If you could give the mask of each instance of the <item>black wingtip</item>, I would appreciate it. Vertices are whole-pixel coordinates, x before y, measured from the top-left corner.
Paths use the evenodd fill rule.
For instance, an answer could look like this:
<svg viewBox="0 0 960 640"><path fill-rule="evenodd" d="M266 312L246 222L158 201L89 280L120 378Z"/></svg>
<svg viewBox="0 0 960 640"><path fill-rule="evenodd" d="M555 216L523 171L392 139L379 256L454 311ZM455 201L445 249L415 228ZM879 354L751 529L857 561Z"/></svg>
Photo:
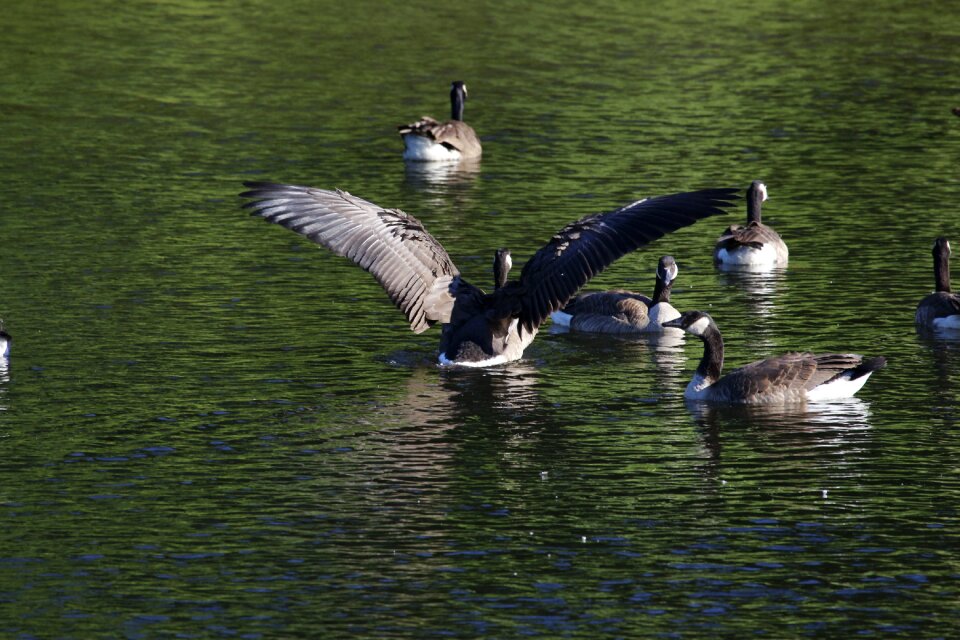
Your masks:
<svg viewBox="0 0 960 640"><path fill-rule="evenodd" d="M882 356L876 356L878 357L867 358L862 361L860 365L853 370L853 375L851 379L855 379L865 375L869 374L886 366L887 362L886 358Z"/></svg>

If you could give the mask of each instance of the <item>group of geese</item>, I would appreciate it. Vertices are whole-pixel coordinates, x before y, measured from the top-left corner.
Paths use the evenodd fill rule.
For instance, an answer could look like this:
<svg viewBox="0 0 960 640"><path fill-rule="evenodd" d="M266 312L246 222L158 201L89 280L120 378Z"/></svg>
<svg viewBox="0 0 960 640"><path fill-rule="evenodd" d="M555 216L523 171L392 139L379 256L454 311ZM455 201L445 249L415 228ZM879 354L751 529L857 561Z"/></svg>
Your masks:
<svg viewBox="0 0 960 640"><path fill-rule="evenodd" d="M853 396L887 360L882 356L867 358L857 354L790 353L757 361L722 376L723 342L717 323L704 311L679 312L670 305L670 290L678 272L675 258L666 255L659 259L653 298L622 290L576 294L589 280L620 257L701 219L721 214L737 199L735 188L706 189L638 200L610 212L591 215L564 226L525 263L518 278L509 279L512 257L507 249L496 249L493 262L493 291L488 293L466 281L442 245L425 228L418 219L398 209L385 208L343 191L267 182L246 182L245 207L256 215L301 234L372 273L417 334L438 323L442 325L439 352L440 364L482 367L518 360L548 317L576 331L625 334L681 329L703 340L704 353L684 396L689 399L739 404L768 404L825 400ZM398 127L405 146L404 159L411 161L453 161L481 156L481 142L473 129L462 120L468 89L459 80L451 86L451 119L443 123L429 117ZM790 253L779 234L761 221L761 208L768 195L765 184L755 180L747 190L747 224L729 226L717 239L713 259L719 266L785 267ZM941 237L934 246L936 291L919 304L915 321L926 327L960 327L960 296L949 292L949 243Z"/></svg>

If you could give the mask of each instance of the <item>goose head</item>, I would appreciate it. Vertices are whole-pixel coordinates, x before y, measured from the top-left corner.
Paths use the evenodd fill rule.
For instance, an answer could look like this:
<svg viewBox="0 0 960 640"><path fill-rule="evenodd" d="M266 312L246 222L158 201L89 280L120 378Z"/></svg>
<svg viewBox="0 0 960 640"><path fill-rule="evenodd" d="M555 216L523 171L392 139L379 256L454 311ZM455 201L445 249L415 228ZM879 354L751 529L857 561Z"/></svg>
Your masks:
<svg viewBox="0 0 960 640"><path fill-rule="evenodd" d="M662 302L669 302L670 298L670 292L673 282L677 276L678 270L675 260L672 256L667 255L661 257L658 263L654 293L652 300L652 304L658 304Z"/></svg>
<svg viewBox="0 0 960 640"><path fill-rule="evenodd" d="M512 260L510 251L504 247L496 250L494 259L493 268L494 281L495 289L500 289L506 285L509 272L512 266Z"/></svg>
<svg viewBox="0 0 960 640"><path fill-rule="evenodd" d="M463 116L464 107L467 97L467 87L463 81L454 81L451 85L451 120L463 121Z"/></svg>
<svg viewBox="0 0 960 640"><path fill-rule="evenodd" d="M685 312L676 319L663 323L663 327L679 328L695 336L702 337L706 335L711 329L718 330L716 325L711 316L704 312L695 310Z"/></svg>
<svg viewBox="0 0 960 640"><path fill-rule="evenodd" d="M761 223L761 211L762 203L768 199L767 187L761 180L754 180L751 184L747 191L747 202L748 214L747 219L748 223L753 222Z"/></svg>
<svg viewBox="0 0 960 640"><path fill-rule="evenodd" d="M944 237L938 237L935 241L933 248L933 254L935 259L940 259L945 256L945 257L949 258L952 252L949 241Z"/></svg>
<svg viewBox="0 0 960 640"><path fill-rule="evenodd" d="M678 268L674 258L671 256L667 255L661 257L658 263L656 276L658 281L662 282L665 287L671 286L678 274Z"/></svg>

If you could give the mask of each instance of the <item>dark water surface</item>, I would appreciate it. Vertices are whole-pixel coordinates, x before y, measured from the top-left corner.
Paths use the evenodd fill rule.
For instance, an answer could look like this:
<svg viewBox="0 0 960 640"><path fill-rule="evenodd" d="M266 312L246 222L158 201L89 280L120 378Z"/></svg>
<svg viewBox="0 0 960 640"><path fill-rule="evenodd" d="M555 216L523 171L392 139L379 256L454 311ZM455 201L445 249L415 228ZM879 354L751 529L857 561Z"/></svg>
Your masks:
<svg viewBox="0 0 960 640"><path fill-rule="evenodd" d="M960 121L949 110L960 103L960 14L936 3L479 3L467 6L431 3L199 2L15 2L4 10L0 57L0 222L1 316L17 341L0 385L0 636L9 638L554 637L956 637L960 632L960 411L960 336L920 337L911 322L915 305L933 286L930 249L937 234L960 240ZM714 237L744 211L680 231L615 264L592 285L651 290L657 256L670 252L681 265L674 306L710 310L726 336L728 368L786 350L852 351L890 358L854 400L790 410L713 409L684 403L682 392L701 350L693 340L671 344L542 333L519 362L485 371L443 370L434 365L439 331L414 336L369 274L237 209L242 180L267 179L343 189L419 216L471 281L487 287L493 249L509 245L518 266L567 221L648 195L765 180L771 192L764 215L792 247L790 268L772 276L718 273L709 262ZM446 116L450 80L470 86L466 115L486 145L479 166L433 170L403 165L394 126L426 114Z"/></svg>

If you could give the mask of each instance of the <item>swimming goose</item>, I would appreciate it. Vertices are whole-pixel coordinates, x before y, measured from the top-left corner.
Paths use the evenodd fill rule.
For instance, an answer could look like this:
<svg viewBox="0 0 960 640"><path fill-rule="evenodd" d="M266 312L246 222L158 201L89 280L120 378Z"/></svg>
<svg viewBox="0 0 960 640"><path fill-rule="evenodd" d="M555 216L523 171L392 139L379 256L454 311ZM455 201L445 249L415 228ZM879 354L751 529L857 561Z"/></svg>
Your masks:
<svg viewBox="0 0 960 640"><path fill-rule="evenodd" d="M771 404L838 399L853 396L865 383L872 372L886 365L885 357L866 358L857 354L830 354L790 353L750 363L721 377L724 353L722 337L716 324L709 314L699 311L688 311L663 326L680 328L700 338L704 344L704 353L693 378L686 388L684 396L688 399L740 404Z"/></svg>
<svg viewBox="0 0 960 640"><path fill-rule="evenodd" d="M935 284L936 290L922 299L917 308L915 318L915 323L927 328L952 329L960 329L960 294L952 293L950 283L949 260L951 253L951 248L947 238L941 237L936 239L933 249Z"/></svg>
<svg viewBox="0 0 960 640"><path fill-rule="evenodd" d="M778 233L761 222L761 205L767 198L767 187L762 181L753 181L747 192L747 225L733 225L727 228L717 240L714 253L714 263L723 266L783 266L787 264L789 255L788 248Z"/></svg>
<svg viewBox="0 0 960 640"><path fill-rule="evenodd" d="M443 324L439 362L481 367L519 359L550 313L562 307L591 278L621 256L700 219L719 214L732 203L736 189L711 189L652 198L634 202L614 211L588 216L565 226L524 265L519 280L507 281L512 258L506 249L496 251L493 268L495 283L493 292L488 294L465 281L443 247L415 217L396 209L387 209L344 192L261 182L248 182L243 197L254 199L244 205L251 213L298 232L369 271L385 289L389 297L405 314L413 331L419 334L437 322Z"/></svg>
<svg viewBox="0 0 960 640"><path fill-rule="evenodd" d="M12 344L12 336L4 330L2 321L0 321L0 357L5 358L9 357L10 353L10 348Z"/></svg>
<svg viewBox="0 0 960 640"><path fill-rule="evenodd" d="M653 299L637 293L621 290L585 293L577 296L561 310L550 315L553 322L561 326L566 326L575 331L624 334L663 331L662 323L680 316L679 312L670 304L670 292L679 270L673 256L662 256L658 263Z"/></svg>
<svg viewBox="0 0 960 640"><path fill-rule="evenodd" d="M481 143L473 128L463 121L463 112L467 94L466 85L461 81L454 81L451 86L451 120L442 123L429 116L425 116L418 121L397 127L406 147L403 156L404 160L421 161L440 161L479 157L482 152Z"/></svg>

